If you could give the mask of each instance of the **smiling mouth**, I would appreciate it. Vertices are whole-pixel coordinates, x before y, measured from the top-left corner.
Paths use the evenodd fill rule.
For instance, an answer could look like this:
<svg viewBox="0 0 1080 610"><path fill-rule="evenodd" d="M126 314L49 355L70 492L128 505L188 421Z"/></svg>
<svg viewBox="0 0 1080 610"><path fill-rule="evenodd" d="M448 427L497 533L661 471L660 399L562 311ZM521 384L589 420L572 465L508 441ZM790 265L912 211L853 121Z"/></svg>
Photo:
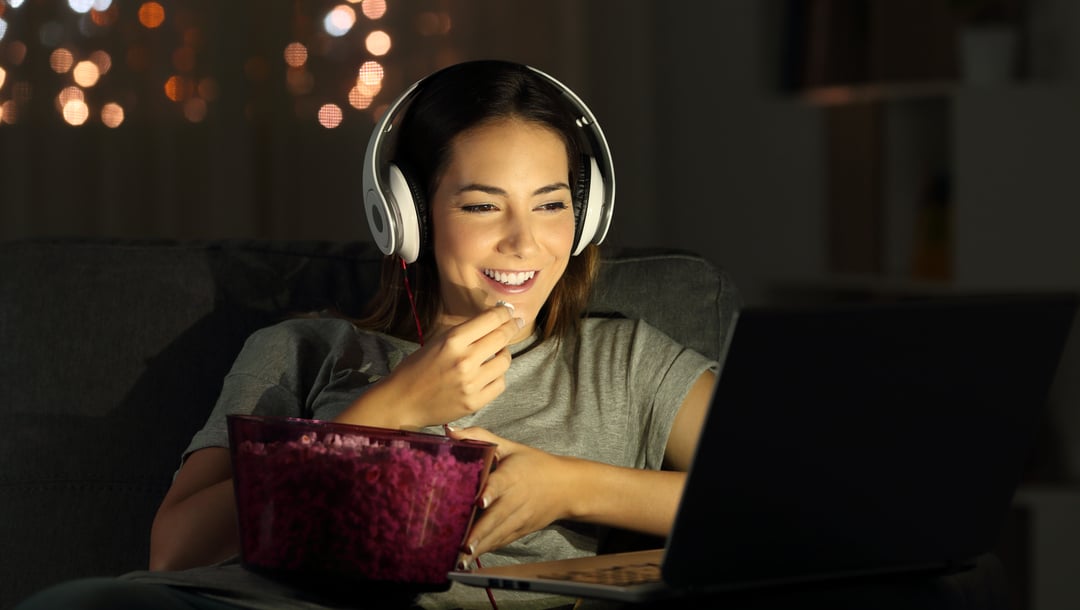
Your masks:
<svg viewBox="0 0 1080 610"><path fill-rule="evenodd" d="M483 270L484 275L497 282L509 286L519 286L532 279L536 275L536 271L528 271L506 272L488 269Z"/></svg>

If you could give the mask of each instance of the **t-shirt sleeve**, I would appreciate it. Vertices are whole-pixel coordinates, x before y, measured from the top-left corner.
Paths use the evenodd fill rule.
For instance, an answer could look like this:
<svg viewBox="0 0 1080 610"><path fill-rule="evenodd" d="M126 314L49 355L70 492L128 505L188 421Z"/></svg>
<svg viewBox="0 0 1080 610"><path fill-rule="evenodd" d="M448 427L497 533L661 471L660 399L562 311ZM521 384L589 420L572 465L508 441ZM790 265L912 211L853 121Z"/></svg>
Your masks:
<svg viewBox="0 0 1080 610"><path fill-rule="evenodd" d="M646 322L640 320L636 326L630 352L629 373L628 382L638 411L636 421L641 424L639 454L634 461L646 468L659 469L662 465L669 435L676 415L693 384L707 371L718 372L718 363L691 349L683 346Z"/></svg>
<svg viewBox="0 0 1080 610"><path fill-rule="evenodd" d="M227 416L231 414L252 414L299 417L303 414L302 401L297 394L294 380L296 360L299 350L300 337L287 322L256 331L248 338L224 380L221 393L204 427L195 434L184 453L184 457L197 450L209 447L228 447Z"/></svg>
<svg viewBox="0 0 1080 610"><path fill-rule="evenodd" d="M360 392L364 386L386 373L386 350L370 335L359 338L351 322L336 318L300 319L283 322L257 331L248 338L223 382L222 391L204 427L195 434L185 452L184 457L204 447L228 447L227 416L231 414L247 414L307 418L331 418L336 412L322 408L324 403L338 401L338 408Z"/></svg>

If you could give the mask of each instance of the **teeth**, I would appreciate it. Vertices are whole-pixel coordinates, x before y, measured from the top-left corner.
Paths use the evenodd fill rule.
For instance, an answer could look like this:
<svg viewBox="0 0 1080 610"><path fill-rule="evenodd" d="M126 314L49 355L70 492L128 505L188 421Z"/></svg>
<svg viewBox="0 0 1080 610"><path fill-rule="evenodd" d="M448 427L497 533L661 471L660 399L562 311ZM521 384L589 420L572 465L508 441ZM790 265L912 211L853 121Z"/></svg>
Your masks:
<svg viewBox="0 0 1080 610"><path fill-rule="evenodd" d="M508 273L485 269L484 274L493 279L503 284L514 286L520 285L531 279L535 276L536 271L510 272Z"/></svg>

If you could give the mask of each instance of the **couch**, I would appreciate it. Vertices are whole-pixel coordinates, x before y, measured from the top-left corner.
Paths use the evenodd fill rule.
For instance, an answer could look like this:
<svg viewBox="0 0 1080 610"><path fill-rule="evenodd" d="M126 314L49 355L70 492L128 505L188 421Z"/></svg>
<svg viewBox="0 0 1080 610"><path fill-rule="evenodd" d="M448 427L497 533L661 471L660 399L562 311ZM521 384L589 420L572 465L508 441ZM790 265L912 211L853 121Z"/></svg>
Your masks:
<svg viewBox="0 0 1080 610"><path fill-rule="evenodd" d="M208 415L230 364L250 332L296 313L331 308L356 315L376 287L381 255L370 243L243 241L140 241L93 239L47 239L0 243L0 548L0 608L6 609L39 588L76 577L117 574L146 567L151 519L179 464L179 455ZM607 250L590 308L594 314L644 318L690 347L715 358L720 354L738 309L738 295L725 271L687 252Z"/></svg>

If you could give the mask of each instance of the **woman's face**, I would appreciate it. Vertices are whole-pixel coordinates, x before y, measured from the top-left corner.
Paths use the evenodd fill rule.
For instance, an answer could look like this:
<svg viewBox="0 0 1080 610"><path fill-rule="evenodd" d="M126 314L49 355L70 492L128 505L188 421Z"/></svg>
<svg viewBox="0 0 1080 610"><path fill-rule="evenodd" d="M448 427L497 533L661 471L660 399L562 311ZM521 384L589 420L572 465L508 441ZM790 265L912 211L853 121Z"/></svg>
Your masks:
<svg viewBox="0 0 1080 610"><path fill-rule="evenodd" d="M440 329L459 324L501 301L511 303L526 323L515 342L532 334L538 313L566 269L575 232L566 146L557 132L545 126L516 119L505 119L480 125L458 135L451 144L448 166L440 179L430 206L435 257L440 279L442 308L436 325Z"/></svg>

